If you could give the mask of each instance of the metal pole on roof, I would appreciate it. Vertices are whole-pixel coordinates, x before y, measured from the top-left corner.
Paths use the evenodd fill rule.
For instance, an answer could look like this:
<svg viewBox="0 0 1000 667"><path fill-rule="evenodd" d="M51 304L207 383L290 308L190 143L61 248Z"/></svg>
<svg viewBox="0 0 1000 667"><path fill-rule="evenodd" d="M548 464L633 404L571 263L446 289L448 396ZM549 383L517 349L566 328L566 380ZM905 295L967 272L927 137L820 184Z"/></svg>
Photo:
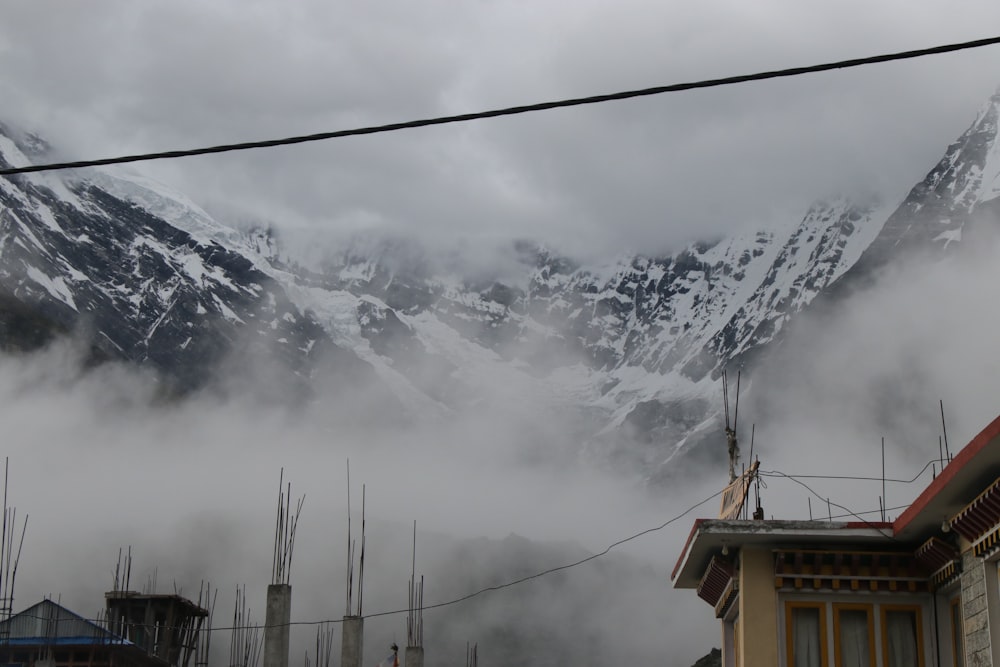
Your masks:
<svg viewBox="0 0 1000 667"><path fill-rule="evenodd" d="M885 454L885 439L883 435L881 439L882 476L882 495L880 499L881 515L881 519L883 523L886 521L885 508L887 506L886 487L886 477Z"/></svg>
<svg viewBox="0 0 1000 667"><path fill-rule="evenodd" d="M939 399L940 407L942 424L942 428L944 440L945 453L949 461L951 460L951 455L949 450L945 420L943 404L943 399Z"/></svg>

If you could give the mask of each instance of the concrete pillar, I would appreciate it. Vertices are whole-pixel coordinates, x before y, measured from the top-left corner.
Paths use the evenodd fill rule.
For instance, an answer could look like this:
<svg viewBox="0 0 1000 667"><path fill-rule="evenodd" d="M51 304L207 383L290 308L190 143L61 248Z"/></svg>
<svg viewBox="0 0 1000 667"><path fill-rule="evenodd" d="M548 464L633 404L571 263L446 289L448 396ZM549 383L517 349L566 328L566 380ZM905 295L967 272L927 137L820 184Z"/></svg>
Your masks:
<svg viewBox="0 0 1000 667"><path fill-rule="evenodd" d="M263 667L288 667L291 593L291 586L287 584L273 584L268 586L267 593L263 657Z"/></svg>
<svg viewBox="0 0 1000 667"><path fill-rule="evenodd" d="M362 667L363 649L363 618L359 616L344 616L342 626L341 667Z"/></svg>
<svg viewBox="0 0 1000 667"><path fill-rule="evenodd" d="M738 644L739 664L748 666L781 664L779 657L777 614L777 594L775 586L774 555L769 548L741 547L739 557L739 635L736 639Z"/></svg>
<svg viewBox="0 0 1000 667"><path fill-rule="evenodd" d="M422 646L416 647L406 646L404 654L404 667L423 667L424 659L424 650Z"/></svg>

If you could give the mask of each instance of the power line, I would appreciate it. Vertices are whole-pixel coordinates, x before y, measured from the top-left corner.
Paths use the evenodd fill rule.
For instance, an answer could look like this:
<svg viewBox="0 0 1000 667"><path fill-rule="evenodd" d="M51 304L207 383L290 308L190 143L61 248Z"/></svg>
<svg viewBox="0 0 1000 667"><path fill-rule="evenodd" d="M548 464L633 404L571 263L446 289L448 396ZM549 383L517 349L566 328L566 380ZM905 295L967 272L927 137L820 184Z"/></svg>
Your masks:
<svg viewBox="0 0 1000 667"><path fill-rule="evenodd" d="M640 538L648 534L662 530L708 502L720 496L725 490L721 490L699 501L660 525L646 529L610 544L602 551L570 563L554 567L504 583L485 587L457 598L424 606L424 610L437 609L461 603L489 592L497 591L535 580L554 573L574 568L604 556L617 547ZM789 475L778 471L768 471L768 476L786 478L802 486L814 496L847 513L831 517L838 518L853 517L875 529L889 540L896 541L895 537L884 532L882 528L863 518L864 515L879 513L883 509L855 512L822 496L796 477L810 477ZM274 626L311 626L342 623L342 619L324 619L305 621L291 621ZM366 619L407 613L409 609L396 609L364 615ZM259 626L215 626L203 629L211 632L240 630ZM25 617L42 619L43 617L20 614ZM85 619L99 624L103 619ZM903 509L908 506L900 506L888 509L894 510ZM139 627L155 627L143 624L133 624ZM156 627L165 628L175 627L161 625Z"/></svg>
<svg viewBox="0 0 1000 667"><path fill-rule="evenodd" d="M663 529L710 501L722 495L723 489L699 501L660 525L646 529L610 544L602 551L570 563L554 567L504 583L485 587L457 598L441 602L422 606L423 610L437 609L461 603L489 592L505 589L558 572L574 568L604 556L617 547ZM277 624L272 627L295 626L310 626L341 623L343 619L325 619L309 621L291 621L287 623ZM365 618L381 617L408 613L410 609L399 609L367 614ZM219 631L239 630L257 626L231 626L221 627L216 626L202 630ZM98 624L103 619L85 619ZM155 627L145 624L133 624L140 627ZM175 627L159 625L160 628Z"/></svg>
<svg viewBox="0 0 1000 667"><path fill-rule="evenodd" d="M770 471L772 476L782 477L790 480L801 486L814 496L830 505L846 512L846 516L852 517L865 524L876 531L890 541L898 541L893 535L884 531L883 527L872 522L845 506L832 501L828 498L821 495L808 485L795 477L786 474L780 471Z"/></svg>
<svg viewBox="0 0 1000 667"><path fill-rule="evenodd" d="M461 597L444 602L424 606L423 610L434 609L457 604L486 593L507 588L546 576L553 573L570 569L601 557L617 547L654 532L662 530L685 516L699 507L723 494L724 489L705 498L658 526L646 529L611 544L602 551L571 563L555 567L505 583L486 587ZM397 610L368 615L368 617L376 617L402 613L408 610Z"/></svg>
<svg viewBox="0 0 1000 667"><path fill-rule="evenodd" d="M883 481L883 478L879 477L844 475L817 475L813 474L801 475L792 475L783 473L779 471L762 470L758 473L764 477L783 477L801 479L818 479L841 480L872 481ZM938 459L932 459L926 463L924 467L911 479L898 479L886 478L884 481L895 483L909 484L914 482L918 479L930 468L932 464L942 462Z"/></svg>
<svg viewBox="0 0 1000 667"><path fill-rule="evenodd" d="M0 175L9 175L176 158L297 144L346 137L381 133L519 114L677 92L794 76L940 54L983 47L1000 43L1000 36L901 52L864 57L806 66L654 87L586 97L566 99L484 111L342 130L267 140L218 145L191 149L137 154L108 158L55 163L0 169Z"/></svg>

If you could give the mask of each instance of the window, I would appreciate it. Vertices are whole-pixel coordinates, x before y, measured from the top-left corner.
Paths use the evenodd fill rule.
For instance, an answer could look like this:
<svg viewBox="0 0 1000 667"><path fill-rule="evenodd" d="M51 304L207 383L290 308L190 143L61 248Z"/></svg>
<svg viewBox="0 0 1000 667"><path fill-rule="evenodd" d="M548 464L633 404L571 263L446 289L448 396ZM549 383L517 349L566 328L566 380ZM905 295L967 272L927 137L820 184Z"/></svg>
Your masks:
<svg viewBox="0 0 1000 667"><path fill-rule="evenodd" d="M875 648L871 605L843 604L833 604L834 620L834 633L836 640L834 644L835 667L875 667Z"/></svg>
<svg viewBox="0 0 1000 667"><path fill-rule="evenodd" d="M951 631L952 641L952 654L954 667L964 667L965 662L964 647L964 633L962 625L962 621L961 600L960 596L955 596L950 602Z"/></svg>
<svg viewBox="0 0 1000 667"><path fill-rule="evenodd" d="M882 605L882 642L884 662L884 667L919 667L923 665L922 657L923 653L920 613L919 607L911 605Z"/></svg>
<svg viewBox="0 0 1000 667"><path fill-rule="evenodd" d="M924 659L923 630L920 606L911 604L855 603L841 603L830 601L809 601L787 600L784 605L785 619L786 667L925 667Z"/></svg>
<svg viewBox="0 0 1000 667"><path fill-rule="evenodd" d="M789 667L827 667L825 604L816 603L787 602L786 607L786 639Z"/></svg>

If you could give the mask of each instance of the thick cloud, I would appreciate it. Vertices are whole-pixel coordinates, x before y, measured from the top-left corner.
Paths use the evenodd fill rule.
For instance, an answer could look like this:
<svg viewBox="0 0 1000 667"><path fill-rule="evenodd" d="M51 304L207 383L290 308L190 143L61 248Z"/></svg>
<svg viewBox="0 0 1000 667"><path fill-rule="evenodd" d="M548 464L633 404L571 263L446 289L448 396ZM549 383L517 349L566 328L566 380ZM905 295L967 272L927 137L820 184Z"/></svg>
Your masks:
<svg viewBox="0 0 1000 667"><path fill-rule="evenodd" d="M771 69L984 37L980 26L995 24L1000 8L986 1L965 4L962 11L934 4L848 2L822 6L788 2L663 4L639 0L617 3L580 2L372 3L182 2L136 3L102 0L86 3L7 3L0 11L0 82L5 116L48 134L71 157L88 157L291 135ZM533 237L580 254L601 255L639 248L652 251L740 227L794 223L812 198L870 187L897 199L932 166L1000 81L993 48L901 63L503 119L262 151L141 166L207 204L239 209L290 228L344 232L374 229L413 234L433 244L460 237L486 246L515 237Z"/></svg>

